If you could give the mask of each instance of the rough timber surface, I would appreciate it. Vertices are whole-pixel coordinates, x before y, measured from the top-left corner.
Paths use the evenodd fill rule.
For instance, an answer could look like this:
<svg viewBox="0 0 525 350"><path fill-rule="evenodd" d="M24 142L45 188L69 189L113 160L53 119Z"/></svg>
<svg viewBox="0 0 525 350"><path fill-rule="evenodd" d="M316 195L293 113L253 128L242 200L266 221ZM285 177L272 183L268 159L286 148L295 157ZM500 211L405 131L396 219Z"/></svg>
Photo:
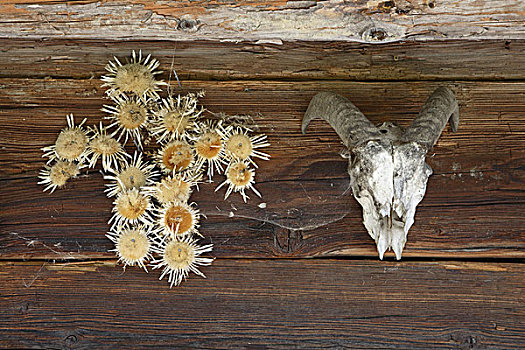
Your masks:
<svg viewBox="0 0 525 350"><path fill-rule="evenodd" d="M214 194L215 185L204 185L192 198L208 218L202 222L202 232L215 246L214 254L219 257L304 257L332 255L377 257L374 242L368 237L361 222L361 209L351 195L346 171L347 161L339 156L342 145L328 125L315 121L306 136L300 133L300 121L312 96L318 91L328 90L346 94L375 124L394 119L405 127L414 118L429 93L442 82L365 82L320 81L316 82L232 81L215 82L183 81L183 88L192 91L205 89L208 95L201 101L211 111L231 114L258 113L257 122L272 144L268 149L273 159L260 163L256 177L262 200L254 196L246 205L236 196L226 201L222 200L223 191ZM435 172L429 181L427 193L416 214L416 222L410 232L404 257L524 257L525 239L523 232L525 218L520 213L525 210L523 161L525 157L525 130L521 111L525 110L524 83L474 82L444 82L456 91L460 103L461 123L456 135L446 129L428 160ZM9 79L0 79L4 92L0 98L2 128L0 132L0 161L1 189L4 194L0 216L2 220L1 258L77 258L111 256L107 251L111 244L104 236L112 202L104 196L102 176L93 170L53 194L43 193L36 183L36 176L43 163L40 148L53 142L58 131L64 126L66 114L72 112L80 118L88 117L88 124L98 123L102 115L100 108L104 101L98 79ZM257 207L264 201L266 208Z"/></svg>
<svg viewBox="0 0 525 350"><path fill-rule="evenodd" d="M272 348L309 349L373 348L378 349L518 349L524 347L525 318L523 277L525 269L523 264L442 261L438 262L395 262L331 260L242 260L218 259L213 266L204 269L208 279L191 278L179 288L168 290L164 283L156 281L156 271L147 274L131 268L124 273L110 261L60 263L40 262L0 262L0 285L2 289L0 328L0 347L7 348L99 349L133 348L264 349Z"/></svg>
<svg viewBox="0 0 525 350"><path fill-rule="evenodd" d="M0 4L0 257L0 349L223 348L239 349L296 348L525 349L524 283L525 213L525 42L523 34L523 5L517 1L255 1L196 1L151 2L147 1L98 2L10 1ZM214 244L214 265L203 268L208 280L194 276L171 291L155 269L147 274L133 267L123 271L109 250L112 244L104 237L112 201L104 196L101 173L91 170L52 195L43 192L35 177L44 163L39 148L51 144L71 111L94 125L102 116L103 93L98 79L111 55L127 56L131 49L140 49L161 59L165 80L172 60L186 92L205 89L204 105L213 112L256 114L261 131L269 135L271 160L261 164L255 179L264 199L253 198L245 205L236 196L225 202L212 185L203 185L193 198L207 217L201 224L205 240ZM343 148L335 133L324 122L313 122L307 135L300 135L300 121L311 97L320 90L335 91L348 97L375 123L392 120L407 126L434 88L445 83L457 93L462 118L456 135L446 128L428 161L434 171L412 227L402 262L378 261L375 246L362 225L361 209L348 190L347 160L338 155ZM320 19L330 18L327 32L313 30ZM261 21L257 27L235 27L253 18ZM379 45L356 43L363 41L394 41ZM268 28L267 18L286 26ZM251 42L229 41L244 34ZM293 32L286 27L292 20L299 26ZM291 32L296 39L329 41L287 41ZM219 15L236 16L213 22ZM347 22L366 18L359 26ZM227 41L210 41L216 34ZM343 32L342 41L331 41ZM162 37L164 41L142 40Z"/></svg>
<svg viewBox="0 0 525 350"><path fill-rule="evenodd" d="M171 61L181 80L269 80L349 80L372 81L449 80L525 80L525 57L525 39L504 39L469 41L459 39L423 42L408 41L378 45L339 41L321 42L285 42L280 45L256 42L221 42L191 41L175 42L165 41L139 41L132 39L124 42L103 40L73 39L68 40L52 38L43 40L0 39L0 77L11 77L95 78L105 73L103 64L114 56L127 57L132 49L154 54L163 63L162 68L169 71Z"/></svg>
<svg viewBox="0 0 525 350"><path fill-rule="evenodd" d="M310 1L264 0L176 1L141 0L101 1L90 0L76 1L51 0L8 0L0 4L0 37L15 38L22 36L37 39L49 37L129 40L138 39L258 41L277 42L303 40L335 40L379 43L414 39L419 41L449 39L504 39L523 38L525 34L525 6L522 0L400 0L393 1L367 0L342 1L338 0Z"/></svg>

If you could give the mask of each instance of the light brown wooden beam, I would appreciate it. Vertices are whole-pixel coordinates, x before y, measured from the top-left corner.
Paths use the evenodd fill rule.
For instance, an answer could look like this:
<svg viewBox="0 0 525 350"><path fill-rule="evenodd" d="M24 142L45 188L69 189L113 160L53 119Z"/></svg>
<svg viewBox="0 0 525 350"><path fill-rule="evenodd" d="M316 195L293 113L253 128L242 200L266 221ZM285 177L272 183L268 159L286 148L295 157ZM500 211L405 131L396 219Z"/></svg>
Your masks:
<svg viewBox="0 0 525 350"><path fill-rule="evenodd" d="M110 261L56 264L37 262L6 262L0 264L0 346L4 348L42 348L111 349L124 347L129 349L160 348L316 348L402 348L423 349L520 348L524 347L525 313L523 305L523 276L525 269L523 264L460 262L391 262L324 260L231 260L217 259L213 265L202 269L207 276L206 280L193 276L179 287L170 290L165 280L157 281L159 273L156 269L148 274L135 268L128 269L124 272Z"/></svg>
<svg viewBox="0 0 525 350"><path fill-rule="evenodd" d="M381 1L363 0L344 2L335 0L319 1L250 0L236 1L176 1L136 0L114 1L10 0L0 5L0 36L10 38L21 37L39 39L53 37L128 40L160 39L167 40L256 40L276 42L302 40L335 40L379 43L404 40L483 39L515 39L524 37L525 9L521 0L489 0L467 1L443 0L411 0Z"/></svg>
<svg viewBox="0 0 525 350"><path fill-rule="evenodd" d="M376 45L336 41L326 42L286 42L281 45L247 42L197 42L139 41L135 38L129 41L119 42L103 40L66 40L54 37L47 40L0 39L0 77L96 78L105 73L104 66L115 55L122 59L129 56L132 50L141 50L159 59L167 80L171 62L181 80L211 80L254 79L295 80L330 79L372 81L413 80L486 80L525 79L525 42L524 38L515 40L507 39L472 41L458 40L432 41L423 43L405 42Z"/></svg>
<svg viewBox="0 0 525 350"><path fill-rule="evenodd" d="M306 136L300 133L300 120L315 91L328 90L344 93L375 123L394 119L406 126L417 113L423 102L439 82L375 82L361 83L336 81L308 82L246 82L242 81L214 82L183 81L183 86L190 90L207 89L207 95L202 102L210 111L230 113L263 113L256 119L272 144L268 149L273 160L259 163L256 186L263 194L263 200L254 197L245 205L238 196L223 202L223 192L213 193L215 185L205 185L192 197L208 217L201 225L207 240L215 244L215 255L223 257L249 257L376 256L375 247L362 225L361 209L348 190L347 162L338 155L342 147L335 133L324 123L315 121ZM410 232L404 257L461 257L480 258L523 257L525 243L523 234L525 201L523 192L524 174L522 166L525 157L523 112L525 101L523 97L525 83L445 82L457 92L461 110L460 128L455 135L446 128L428 161L435 171L429 181L427 193L416 214L416 222ZM0 139L1 209L1 258L66 259L109 257L111 244L104 236L112 202L104 197L102 176L95 171L68 184L67 188L50 195L42 192L35 176L44 163L39 148L53 142L59 130L64 126L66 112L88 118L88 124L98 122L101 116L100 108L104 101L98 80L2 79L3 93L0 97ZM264 210L257 206L262 202L267 203Z"/></svg>

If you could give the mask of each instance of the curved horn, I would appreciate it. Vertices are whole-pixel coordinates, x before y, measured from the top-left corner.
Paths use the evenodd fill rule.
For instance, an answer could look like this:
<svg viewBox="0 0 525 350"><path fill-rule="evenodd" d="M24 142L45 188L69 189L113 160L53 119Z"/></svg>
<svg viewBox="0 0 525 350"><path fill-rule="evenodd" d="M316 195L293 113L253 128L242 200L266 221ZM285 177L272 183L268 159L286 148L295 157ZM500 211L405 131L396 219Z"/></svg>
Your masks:
<svg viewBox="0 0 525 350"><path fill-rule="evenodd" d="M364 142L381 136L379 131L359 110L359 109L346 98L335 93L329 92L321 92L313 97L303 118L302 125L302 132L305 133L310 121L316 118L320 118L327 121L337 133L347 148L352 148Z"/></svg>
<svg viewBox="0 0 525 350"><path fill-rule="evenodd" d="M405 131L403 138L405 142L416 142L425 146L429 149L434 146L441 134L448 120L454 133L456 131L459 123L459 109L457 101L453 92L448 87L438 87L427 100L423 106L418 116Z"/></svg>

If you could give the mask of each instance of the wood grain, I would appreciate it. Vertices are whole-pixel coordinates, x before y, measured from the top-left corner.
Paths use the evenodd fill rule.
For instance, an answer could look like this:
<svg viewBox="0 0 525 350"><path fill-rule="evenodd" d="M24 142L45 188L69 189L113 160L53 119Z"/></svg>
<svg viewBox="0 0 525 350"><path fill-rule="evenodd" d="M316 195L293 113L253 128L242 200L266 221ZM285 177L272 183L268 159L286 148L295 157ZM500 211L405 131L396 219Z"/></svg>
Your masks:
<svg viewBox="0 0 525 350"><path fill-rule="evenodd" d="M317 1L270 1L266 0L220 1L179 1L135 0L115 1L7 0L0 5L0 36L10 38L24 37L34 39L53 37L128 40L162 39L166 40L199 40L264 41L275 42L305 40L336 40L380 43L405 40L480 39L507 39L524 38L525 8L521 0L482 0L472 1L438 0L356 1L342 2L337 0Z"/></svg>
<svg viewBox="0 0 525 350"><path fill-rule="evenodd" d="M156 281L159 271L144 272L134 268L122 272L112 261L100 261L57 264L37 262L5 262L0 264L0 347L7 348L112 349L119 348L218 348L251 349L283 348L294 349L319 348L508 349L524 348L525 317L523 280L524 268L523 264L464 262L389 262L333 260L240 260L218 259L212 266L202 269L208 276L207 280L192 277L180 287L170 290L164 281Z"/></svg>
<svg viewBox="0 0 525 350"><path fill-rule="evenodd" d="M490 349L525 349L524 269L525 187L525 8L520 0L273 1L263 0L179 1L133 0L113 1L9 0L0 3L0 303L0 348L84 349L147 348L316 349L339 348ZM111 55L126 56L135 48L159 58L166 81L172 61L185 91L207 90L203 103L210 111L253 115L270 140L271 161L261 163L255 179L264 199L253 198L245 205L238 196L222 201L224 190L214 194L215 184L205 185L192 197L207 217L200 222L205 243L214 243L214 265L203 268L207 281L194 276L170 291L166 281L158 281L159 271L120 270L105 234L112 204L103 194L104 183L98 170L84 171L81 177L51 195L44 193L35 176L43 165L40 148L51 144L71 112L93 124L102 118L103 93L99 79ZM361 209L348 190L347 162L338 155L343 148L335 133L324 122L313 122L306 136L300 133L300 121L312 96L320 90L334 91L349 97L374 123L395 120L404 127L411 122L430 93L439 85L451 86L459 99L461 115L459 131L453 135L447 127L427 161L434 170L423 202L419 205L402 261L378 261L375 246L362 225Z"/></svg>
<svg viewBox="0 0 525 350"><path fill-rule="evenodd" d="M220 257L255 257L376 256L375 247L361 223L361 209L349 193L346 161L337 154L343 149L335 133L325 124L315 121L306 136L299 131L300 121L310 99L317 91L330 90L345 94L375 123L394 119L405 126L414 118L425 99L440 82L368 82L312 81L290 82L266 81L182 81L186 90L207 89L203 103L210 111L230 113L261 113L257 120L273 145L268 148L273 160L260 163L256 186L263 194L263 200L253 197L245 206L238 197L224 202L221 196L223 192L213 193L214 185L205 185L192 197L209 219L203 221L202 230L207 239L215 244L215 254ZM525 201L523 192L525 151L523 113L525 84L520 82L457 82L444 82L456 91L460 103L461 117L460 128L455 135L446 129L428 160L435 173L430 179L426 196L420 206L404 253L404 257L523 257L525 242L523 234ZM109 257L110 242L104 237L112 201L104 197L102 176L94 171L71 183L63 190L50 195L42 192L36 181L36 174L43 164L39 148L52 143L64 123L64 116L69 113L88 118L88 125L101 119L100 107L104 102L98 80L66 79L5 79L0 80L3 87L0 103L4 108L0 113L0 177L0 191L4 194L1 204L1 258L70 259L93 257ZM268 203L265 209L257 207L262 202Z"/></svg>
<svg viewBox="0 0 525 350"><path fill-rule="evenodd" d="M525 8L522 0L358 0L354 1L222 0L218 1L110 0L8 0L0 2L0 348L80 349L151 348L297 349L386 348L439 349L525 349L524 265L525 249L525 27ZM193 276L177 288L169 289L166 281L158 281L159 271L123 270L116 263L111 242L104 237L112 203L103 193L104 182L98 170L89 170L52 195L43 192L36 178L43 164L40 148L53 143L69 112L93 125L102 118L103 91L99 79L112 55L127 57L133 49L152 54L161 61L165 81L172 65L183 84L182 92L206 89L202 104L212 112L255 115L261 131L269 135L271 160L259 163L255 183L263 198L252 197L246 205L236 195L223 202L224 191L214 192L216 184L204 184L192 197L206 217L201 222L204 243L214 243L214 265L202 269L208 279ZM460 100L460 130L453 135L447 127L427 161L434 170L424 199L419 206L401 262L393 262L393 254L378 262L375 246L362 225L361 209L350 193L346 160L338 156L343 146L326 123L314 122L305 136L300 133L300 121L312 96L319 91L335 91L348 97L375 123L394 120L407 127L431 92L439 85L451 86Z"/></svg>
<svg viewBox="0 0 525 350"><path fill-rule="evenodd" d="M181 81L194 80L349 80L372 81L453 80L525 80L525 39L484 40L480 41L446 40L421 43L412 41L377 45L336 41L324 42L286 42L281 45L249 42L193 42L147 41L128 40L123 42L103 40L67 40L54 37L46 40L0 39L0 77L39 78L47 77L62 78L96 78L105 73L104 66L115 55L122 59L130 55L131 50L141 50L145 53L150 53L160 60L162 69L168 73L172 63Z"/></svg>

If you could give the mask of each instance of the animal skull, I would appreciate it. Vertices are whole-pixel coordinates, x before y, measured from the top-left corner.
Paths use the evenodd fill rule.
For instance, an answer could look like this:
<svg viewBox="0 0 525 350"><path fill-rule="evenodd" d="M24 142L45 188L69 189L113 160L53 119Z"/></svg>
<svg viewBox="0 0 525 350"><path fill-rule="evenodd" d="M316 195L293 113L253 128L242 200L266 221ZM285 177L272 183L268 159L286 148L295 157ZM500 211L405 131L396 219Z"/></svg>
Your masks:
<svg viewBox="0 0 525 350"><path fill-rule="evenodd" d="M387 122L376 128L347 98L337 94L328 92L318 93L311 101L302 121L302 131L304 135L311 120L318 118L326 120L335 130L349 151L350 157L348 170L353 195L363 208L363 222L370 236L375 240L380 259L383 259L384 252L391 247L399 261L406 242L407 234L414 221L414 217L417 206L424 196L427 182L433 170L425 162L425 156L437 141L448 120L450 120L452 131L456 131L459 121L459 110L456 98L451 90L445 87L438 87L427 100L418 116L405 131L393 123Z"/></svg>

